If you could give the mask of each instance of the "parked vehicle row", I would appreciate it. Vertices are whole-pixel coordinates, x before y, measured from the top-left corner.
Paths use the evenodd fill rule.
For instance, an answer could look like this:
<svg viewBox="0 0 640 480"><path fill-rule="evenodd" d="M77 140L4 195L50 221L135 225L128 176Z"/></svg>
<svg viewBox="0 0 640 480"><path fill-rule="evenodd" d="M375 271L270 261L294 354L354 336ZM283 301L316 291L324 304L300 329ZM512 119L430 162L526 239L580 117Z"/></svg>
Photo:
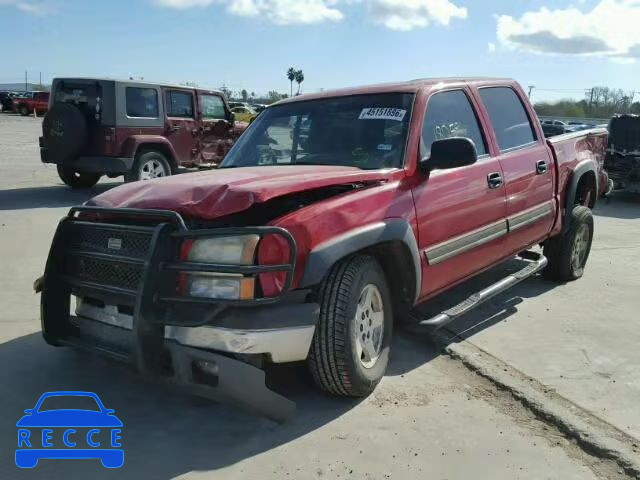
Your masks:
<svg viewBox="0 0 640 480"><path fill-rule="evenodd" d="M269 107L251 124L216 170L123 185L110 190L71 210L56 231L42 283L41 313L44 338L52 345L92 349L130 363L142 372L163 377L197 395L225 400L281 421L290 414L293 404L266 386L264 368L271 364L305 361L318 388L334 396L365 397L372 392L387 370L395 325L409 321L427 328L440 328L495 295L538 272L562 282L580 279L587 265L594 229L591 210L608 183L603 164L607 141L607 130L589 130L546 140L535 113L521 87L513 80L468 78L424 80L341 90L290 98ZM112 172L137 170L156 158L160 165L182 144L191 163L198 163L208 151L192 141L207 124L229 136L232 118L224 97L215 92L146 84L66 79L54 82L54 103L44 123L43 159L55 159L75 172L84 165L118 165ZM414 307L467 279L518 254L525 262L524 268L432 318L423 318ZM190 141L170 143L170 135L184 135ZM67 138L71 132L83 132L82 143ZM543 254L528 250L542 244Z"/></svg>
<svg viewBox="0 0 640 480"><path fill-rule="evenodd" d="M0 103L2 112L12 112L19 113L24 116L32 114L43 115L48 111L49 96L49 92L45 91L35 91L19 93L14 92L2 91L0 94Z"/></svg>
<svg viewBox="0 0 640 480"><path fill-rule="evenodd" d="M50 108L43 122L43 135L40 139L41 160L45 163L56 164L60 178L68 185L75 188L85 188L95 185L104 174L112 178L124 175L126 181L147 180L176 174L180 167L197 167L214 166L220 163L247 125L237 121L222 92L174 85L165 85L141 82L99 79L59 78L53 81Z"/></svg>
<svg viewBox="0 0 640 480"><path fill-rule="evenodd" d="M605 125L594 123L587 123L579 121L572 121L566 122L559 120L545 119L541 121L542 128L544 133L547 138L568 133L598 128L607 128L608 125L604 124Z"/></svg>

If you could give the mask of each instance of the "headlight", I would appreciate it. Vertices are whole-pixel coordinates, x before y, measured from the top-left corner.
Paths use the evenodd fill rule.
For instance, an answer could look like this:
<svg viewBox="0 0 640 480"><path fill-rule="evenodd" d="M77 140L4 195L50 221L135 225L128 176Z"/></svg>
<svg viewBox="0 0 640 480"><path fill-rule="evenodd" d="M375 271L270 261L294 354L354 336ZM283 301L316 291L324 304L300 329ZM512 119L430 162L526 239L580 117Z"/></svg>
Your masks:
<svg viewBox="0 0 640 480"><path fill-rule="evenodd" d="M188 250L183 260L196 263L211 263L216 264L246 266L254 264L255 252L260 237L256 235L242 235L231 237L218 237L199 239L194 241L188 246ZM184 291L188 295L194 297L227 300L248 300L254 298L255 284L255 279L238 274L199 272L184 273L183 282Z"/></svg>
<svg viewBox="0 0 640 480"><path fill-rule="evenodd" d="M254 298L254 293L255 283L254 278L246 278L241 275L232 275L204 273L186 275L186 282L187 292L190 296L198 298L209 298L227 300L248 300Z"/></svg>
<svg viewBox="0 0 640 480"><path fill-rule="evenodd" d="M188 254L187 260L193 262L214 263L230 265L252 265L254 262L254 255L259 239L259 235L242 235L244 236L226 237L218 237L195 240Z"/></svg>

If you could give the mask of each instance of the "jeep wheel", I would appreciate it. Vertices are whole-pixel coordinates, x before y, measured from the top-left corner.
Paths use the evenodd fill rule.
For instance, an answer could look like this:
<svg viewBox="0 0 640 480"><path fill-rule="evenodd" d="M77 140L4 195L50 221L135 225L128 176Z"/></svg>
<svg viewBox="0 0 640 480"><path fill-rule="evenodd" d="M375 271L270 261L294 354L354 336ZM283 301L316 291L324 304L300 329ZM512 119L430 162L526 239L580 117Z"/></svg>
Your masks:
<svg viewBox="0 0 640 480"><path fill-rule="evenodd" d="M171 175L171 168L166 158L161 153L154 151L149 151L138 156L135 161L132 169L129 173L125 175L125 181L130 182L151 180L157 178L165 177Z"/></svg>
<svg viewBox="0 0 640 480"><path fill-rule="evenodd" d="M58 174L61 180L67 185L73 188L89 188L95 186L98 182L101 176L100 174L78 172L72 169L58 165L57 168Z"/></svg>
<svg viewBox="0 0 640 480"><path fill-rule="evenodd" d="M365 397L373 391L382 378L388 365L393 325L390 293L385 276L378 262L370 256L360 255L343 261L334 267L320 289L320 317L311 347L308 364L315 383L325 392L338 396Z"/></svg>
<svg viewBox="0 0 640 480"><path fill-rule="evenodd" d="M546 242L544 248L544 254L550 262L544 272L546 278L559 281L573 281L582 277L590 253L594 230L594 222L591 210L583 206L576 206L572 212L569 229L564 235L553 238Z"/></svg>
<svg viewBox="0 0 640 480"><path fill-rule="evenodd" d="M26 116L29 115L29 110L27 106L25 105L21 105L19 108L19 112L22 116Z"/></svg>

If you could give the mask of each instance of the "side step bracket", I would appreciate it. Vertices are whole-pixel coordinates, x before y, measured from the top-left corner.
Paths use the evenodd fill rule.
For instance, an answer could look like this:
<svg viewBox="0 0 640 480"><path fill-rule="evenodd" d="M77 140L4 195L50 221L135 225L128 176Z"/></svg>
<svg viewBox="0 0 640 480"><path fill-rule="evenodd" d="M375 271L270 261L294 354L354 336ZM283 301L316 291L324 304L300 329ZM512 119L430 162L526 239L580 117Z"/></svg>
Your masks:
<svg viewBox="0 0 640 480"><path fill-rule="evenodd" d="M526 279L542 271L548 265L548 259L541 254L533 252L524 252L519 256L530 262L525 268L504 278L488 287L470 296L462 302L455 306L439 314L432 318L420 321L419 325L423 327L428 327L432 329L437 329L446 325L492 298L514 286Z"/></svg>

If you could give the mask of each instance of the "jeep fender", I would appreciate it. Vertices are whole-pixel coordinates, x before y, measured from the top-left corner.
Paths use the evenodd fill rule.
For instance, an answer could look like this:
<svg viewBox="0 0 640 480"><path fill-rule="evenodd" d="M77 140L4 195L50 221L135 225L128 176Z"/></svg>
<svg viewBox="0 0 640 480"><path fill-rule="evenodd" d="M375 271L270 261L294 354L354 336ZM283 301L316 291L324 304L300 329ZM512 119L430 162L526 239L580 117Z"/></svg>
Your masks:
<svg viewBox="0 0 640 480"><path fill-rule="evenodd" d="M172 158L166 159L170 162L177 164L178 161L175 150L170 142L164 136L150 135L132 135L124 142L122 150L122 157L135 158L136 155L139 148L144 145L161 145L169 151Z"/></svg>
<svg viewBox="0 0 640 480"><path fill-rule="evenodd" d="M580 162L573 171L571 178L566 188L565 209L563 227L563 232L566 232L569 226L572 212L574 207L579 184L581 179L586 173L591 172L594 174L596 195L597 196L599 192L599 179L596 162L592 159L588 159Z"/></svg>
<svg viewBox="0 0 640 480"><path fill-rule="evenodd" d="M418 300L421 290L421 264L418 246L414 233L409 222L403 219L390 219L355 229L317 246L308 255L300 288L306 288L321 283L332 267L343 258L353 253L391 241L400 241L407 247L411 255L415 277L415 297L414 302Z"/></svg>

